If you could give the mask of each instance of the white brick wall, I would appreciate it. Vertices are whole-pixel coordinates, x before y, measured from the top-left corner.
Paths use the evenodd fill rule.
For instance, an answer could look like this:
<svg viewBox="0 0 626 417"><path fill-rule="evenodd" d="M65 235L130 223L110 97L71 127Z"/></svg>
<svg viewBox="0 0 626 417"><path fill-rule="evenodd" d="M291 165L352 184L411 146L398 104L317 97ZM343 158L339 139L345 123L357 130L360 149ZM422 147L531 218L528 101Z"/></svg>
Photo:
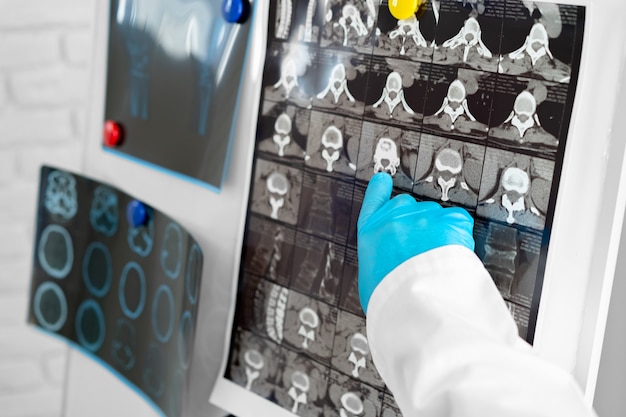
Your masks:
<svg viewBox="0 0 626 417"><path fill-rule="evenodd" d="M96 0L0 0L0 416L5 417L60 417L63 413L63 390L67 352L66 344L26 325L38 171L42 163L77 169L81 168L87 101L91 68Z"/></svg>

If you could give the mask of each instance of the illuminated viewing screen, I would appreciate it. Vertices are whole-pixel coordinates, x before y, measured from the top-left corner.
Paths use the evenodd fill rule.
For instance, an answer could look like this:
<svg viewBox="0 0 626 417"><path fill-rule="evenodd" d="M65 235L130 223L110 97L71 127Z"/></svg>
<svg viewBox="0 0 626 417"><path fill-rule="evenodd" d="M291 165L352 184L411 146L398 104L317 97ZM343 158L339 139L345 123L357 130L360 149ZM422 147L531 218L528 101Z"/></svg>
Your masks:
<svg viewBox="0 0 626 417"><path fill-rule="evenodd" d="M582 47L585 7L514 0L493 0L480 4L453 0L432 2L415 18L398 21L391 16L386 2L281 0L271 2L266 55L237 300L226 378L275 404L302 416L324 415L395 416L400 413L372 363L357 288L356 223L367 182L376 171L386 171L394 175L394 192L467 209L475 220L476 253L488 269L517 324L520 335L532 344L562 164L576 89Z"/></svg>

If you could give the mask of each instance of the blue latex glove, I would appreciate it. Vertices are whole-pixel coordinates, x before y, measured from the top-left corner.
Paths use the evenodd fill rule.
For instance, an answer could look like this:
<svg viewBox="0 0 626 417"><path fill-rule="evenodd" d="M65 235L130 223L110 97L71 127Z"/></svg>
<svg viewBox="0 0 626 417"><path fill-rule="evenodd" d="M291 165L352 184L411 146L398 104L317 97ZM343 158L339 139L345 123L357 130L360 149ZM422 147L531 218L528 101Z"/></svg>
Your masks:
<svg viewBox="0 0 626 417"><path fill-rule="evenodd" d="M437 202L418 202L410 195L402 194L390 199L393 184L390 174L380 172L373 176L366 191L358 222L358 260L359 268L358 285L361 304L365 314L371 295L376 287L388 273L410 258L436 248L447 245L461 245L473 250L475 245L472 232L474 223L472 217L462 208L442 208Z"/></svg>

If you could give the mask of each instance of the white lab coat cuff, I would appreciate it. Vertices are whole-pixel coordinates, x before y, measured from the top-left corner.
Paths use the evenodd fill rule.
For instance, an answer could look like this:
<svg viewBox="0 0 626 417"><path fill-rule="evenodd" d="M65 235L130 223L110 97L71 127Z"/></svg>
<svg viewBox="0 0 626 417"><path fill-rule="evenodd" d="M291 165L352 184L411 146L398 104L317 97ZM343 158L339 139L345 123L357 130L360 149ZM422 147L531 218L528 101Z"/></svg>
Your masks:
<svg viewBox="0 0 626 417"><path fill-rule="evenodd" d="M535 355L530 346L519 337L517 327L489 274L473 252L463 246L451 245L432 250L409 259L387 275L374 291L369 302L366 322L370 351L377 369L394 396L404 415L427 417L475 417L496 416L501 417L594 416L593 412L584 402L581 392L570 375Z"/></svg>
<svg viewBox="0 0 626 417"><path fill-rule="evenodd" d="M503 341L510 344L519 344L518 331L506 305L489 274L474 252L461 245L447 245L426 252L409 259L390 272L375 289L369 301L367 319L368 329L386 325L388 321L385 317L402 308L403 302L411 303L415 296L421 294L428 294L432 296L431 301L440 303L436 308L447 314L458 312L464 316L466 320L484 331L490 337L498 336ZM389 308L391 304L397 307Z"/></svg>

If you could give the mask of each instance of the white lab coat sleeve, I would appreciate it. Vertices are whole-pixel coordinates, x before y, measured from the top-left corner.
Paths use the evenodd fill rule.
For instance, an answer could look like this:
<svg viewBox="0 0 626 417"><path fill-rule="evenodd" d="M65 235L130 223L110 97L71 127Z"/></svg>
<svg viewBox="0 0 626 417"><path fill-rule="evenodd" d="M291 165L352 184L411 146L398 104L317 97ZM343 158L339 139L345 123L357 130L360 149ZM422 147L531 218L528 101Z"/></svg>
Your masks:
<svg viewBox="0 0 626 417"><path fill-rule="evenodd" d="M435 417L478 417L595 416L594 411L584 403L582 393L570 374L537 356L529 345L518 336L516 325L490 276L474 253L465 247L450 245L431 250L408 260L389 273L372 293L367 312L367 333L372 356L378 371L394 396L404 416Z"/></svg>

